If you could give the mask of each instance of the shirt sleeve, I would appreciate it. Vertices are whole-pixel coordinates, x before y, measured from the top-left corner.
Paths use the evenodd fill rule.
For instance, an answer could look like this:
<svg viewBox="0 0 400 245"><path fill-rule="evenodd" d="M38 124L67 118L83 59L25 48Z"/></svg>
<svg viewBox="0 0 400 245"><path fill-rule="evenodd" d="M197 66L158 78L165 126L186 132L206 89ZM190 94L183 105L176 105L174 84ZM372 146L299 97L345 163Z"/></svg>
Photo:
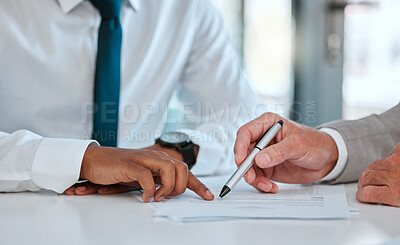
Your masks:
<svg viewBox="0 0 400 245"><path fill-rule="evenodd" d="M89 144L97 142L90 140L77 140L67 139L45 138L29 131L25 130L20 130L10 134L2 132L0 132L0 192L38 191L42 189L52 190L58 193L62 193L79 179L81 165L84 154Z"/></svg>
<svg viewBox="0 0 400 245"><path fill-rule="evenodd" d="M325 133L326 133L332 137L336 144L338 149L338 160L333 170L320 180L322 182L332 181L339 177L341 173L342 173L346 166L348 157L348 153L345 142L343 138L339 132L333 129L329 128L322 128L319 130Z"/></svg>
<svg viewBox="0 0 400 245"><path fill-rule="evenodd" d="M189 128L183 128L179 131L187 134L193 142L200 146L196 162L192 170L195 175L208 175L235 170L233 148L237 130L242 125L265 111L264 107L259 104L257 97L251 89L242 69L240 60L230 40L229 36L225 30L221 16L209 0L198 0L193 2L193 22L194 38L190 55L187 62L182 82L178 92L178 97L184 107L184 118L193 126Z"/></svg>

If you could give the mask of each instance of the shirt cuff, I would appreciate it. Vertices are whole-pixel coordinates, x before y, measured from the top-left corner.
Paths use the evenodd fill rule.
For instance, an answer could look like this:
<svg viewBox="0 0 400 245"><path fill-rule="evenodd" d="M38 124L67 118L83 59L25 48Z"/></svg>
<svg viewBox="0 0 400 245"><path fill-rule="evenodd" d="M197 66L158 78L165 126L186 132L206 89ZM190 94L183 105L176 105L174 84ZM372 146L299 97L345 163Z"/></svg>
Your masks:
<svg viewBox="0 0 400 245"><path fill-rule="evenodd" d="M343 138L339 132L333 129L329 128L322 128L319 130L325 133L326 133L332 137L336 144L338 149L338 159L336 164L332 171L320 180L320 182L328 181L332 181L339 177L345 168L347 163L348 155L347 147L346 146Z"/></svg>
<svg viewBox="0 0 400 245"><path fill-rule="evenodd" d="M202 132L197 130L185 129L176 130L187 135L193 143L199 146L199 151L197 156L195 165L192 167L191 171L194 175L199 176L205 176L215 174L219 169L220 164L224 161L223 157L225 154L225 149L212 133L208 132Z"/></svg>
<svg viewBox="0 0 400 245"><path fill-rule="evenodd" d="M90 140L56 139L57 138L43 138L40 143L33 161L32 172L32 179L35 185L43 189L53 190L58 193L63 193L68 188L72 186L79 179L81 166L84 154L88 146L92 143L98 144L96 141Z"/></svg>

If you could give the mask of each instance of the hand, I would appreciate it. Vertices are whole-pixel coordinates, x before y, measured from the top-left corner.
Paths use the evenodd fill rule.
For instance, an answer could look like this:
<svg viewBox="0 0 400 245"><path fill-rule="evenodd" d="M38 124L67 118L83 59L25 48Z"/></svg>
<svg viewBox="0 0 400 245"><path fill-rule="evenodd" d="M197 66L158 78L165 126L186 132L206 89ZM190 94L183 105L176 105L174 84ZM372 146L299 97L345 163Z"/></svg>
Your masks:
<svg viewBox="0 0 400 245"><path fill-rule="evenodd" d="M183 161L183 157L181 153L177 150L172 148L165 147L161 147L159 144L155 144L151 146L146 148L145 149L162 152L166 153L171 157L181 161ZM197 157L199 149L199 146L195 144L194 145L194 151L195 157Z"/></svg>
<svg viewBox="0 0 400 245"><path fill-rule="evenodd" d="M274 124L280 120L284 121L283 126L269 146L264 149L256 155L255 163L245 175L246 182L250 184L261 192L267 192L276 193L278 190L278 186L269 180L287 183L312 183L319 180L330 172L336 164L338 157L338 152L336 144L330 136L318 130L301 125L283 118L273 113L267 113L241 127L238 132L234 150L236 163L239 167L252 150L255 144L264 133Z"/></svg>
<svg viewBox="0 0 400 245"><path fill-rule="evenodd" d="M356 194L357 199L361 202L372 203L381 203L393 206L400 207L400 142L389 156L383 159L375 161L367 166L366 171L363 172L358 182L358 190Z"/></svg>
<svg viewBox="0 0 400 245"><path fill-rule="evenodd" d="M82 164L80 177L92 182L84 185L81 191L81 187L71 187L64 193L69 194L85 195L96 193L107 194L136 189L140 186L143 190L143 198L144 202L149 202L154 195L154 200L158 201L182 194L188 188L192 190L205 200L213 200L214 196L198 179L189 172L186 164L178 160L171 157L164 152L145 149L136 150L102 147L95 145L90 145L86 151L84 157ZM160 182L161 186L156 190L156 182L154 178Z"/></svg>
<svg viewBox="0 0 400 245"><path fill-rule="evenodd" d="M64 194L71 195L86 195L98 193L103 195L106 194L111 194L122 193L131 191L140 190L141 188L140 184L137 182L119 184L109 185L102 185L94 184L90 182L86 182L80 183L74 185L66 190ZM143 148L146 150L157 151L165 155L165 152L169 156L183 162L183 157L181 153L175 149L169 148L164 148L159 145L160 144L156 144L149 147ZM157 184L161 184L159 177L154 177L155 183ZM195 152L196 157L199 148L196 144L194 148ZM171 198L170 196L166 198Z"/></svg>

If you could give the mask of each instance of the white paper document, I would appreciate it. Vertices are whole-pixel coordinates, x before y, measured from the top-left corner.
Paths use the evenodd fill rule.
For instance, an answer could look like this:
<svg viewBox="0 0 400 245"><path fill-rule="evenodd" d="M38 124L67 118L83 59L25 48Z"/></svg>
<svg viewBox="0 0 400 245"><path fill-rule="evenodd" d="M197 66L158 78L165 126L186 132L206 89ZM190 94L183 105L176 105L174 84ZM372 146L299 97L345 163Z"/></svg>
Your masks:
<svg viewBox="0 0 400 245"><path fill-rule="evenodd" d="M167 217L173 221L184 222L215 220L238 218L248 218L265 219L270 218L293 219L344 219L349 217L349 210L343 185L305 185L307 186L296 185L278 184L280 191L276 194L261 193L242 181L226 196L222 199L218 199L217 197L227 178L217 177L201 179L207 185L217 198L214 201L204 201L192 192L188 191L180 196L163 202L150 204L156 211L154 215L158 217Z"/></svg>

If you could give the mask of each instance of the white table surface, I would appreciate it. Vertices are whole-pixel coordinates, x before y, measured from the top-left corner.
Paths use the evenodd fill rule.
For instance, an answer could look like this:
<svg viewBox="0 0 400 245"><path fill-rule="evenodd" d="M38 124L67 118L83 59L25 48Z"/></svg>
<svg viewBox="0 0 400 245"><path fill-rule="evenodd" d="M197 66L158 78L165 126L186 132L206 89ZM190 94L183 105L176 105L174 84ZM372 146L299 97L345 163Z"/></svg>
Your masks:
<svg viewBox="0 0 400 245"><path fill-rule="evenodd" d="M121 194L105 196L95 195L81 197L75 196L58 195L52 192L0 194L0 244L4 245L13 244L38 244L42 245L85 244L172 244L176 245L183 244L187 245L204 244L308 244L353 244L382 244L400 236L400 209L381 205L371 205L358 203L355 198L356 184L347 184L346 189L348 204L353 208L358 209L359 213L353 213L349 220L241 220L189 223L173 223L167 219L161 218L153 218L153 210L146 204L140 202L129 194Z"/></svg>

